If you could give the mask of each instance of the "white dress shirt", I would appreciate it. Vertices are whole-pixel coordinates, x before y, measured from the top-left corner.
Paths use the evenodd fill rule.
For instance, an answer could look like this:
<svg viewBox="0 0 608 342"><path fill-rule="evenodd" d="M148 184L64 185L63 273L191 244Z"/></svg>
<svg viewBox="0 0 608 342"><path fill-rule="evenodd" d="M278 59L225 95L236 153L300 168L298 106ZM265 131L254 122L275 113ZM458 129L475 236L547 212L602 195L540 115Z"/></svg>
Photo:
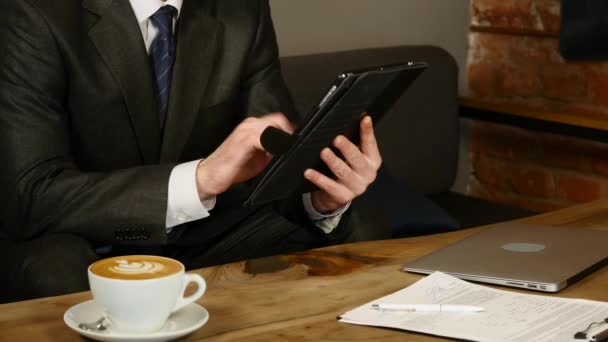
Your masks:
<svg viewBox="0 0 608 342"><path fill-rule="evenodd" d="M172 227L189 222L202 219L210 216L210 211L215 207L216 197L204 201L200 200L197 190L196 173L200 159L178 165L171 171L168 187L168 203L166 217L166 226L169 233ZM129 0L139 24L148 54L152 44L158 33L157 29L149 19L157 10L166 5L170 5L177 9L177 14L173 21L174 27L180 14L183 0ZM302 198L305 209L310 219L322 230L326 233L330 233L338 225L343 213L347 210L350 204L332 213L326 214L320 214L314 208L309 194L304 194Z"/></svg>

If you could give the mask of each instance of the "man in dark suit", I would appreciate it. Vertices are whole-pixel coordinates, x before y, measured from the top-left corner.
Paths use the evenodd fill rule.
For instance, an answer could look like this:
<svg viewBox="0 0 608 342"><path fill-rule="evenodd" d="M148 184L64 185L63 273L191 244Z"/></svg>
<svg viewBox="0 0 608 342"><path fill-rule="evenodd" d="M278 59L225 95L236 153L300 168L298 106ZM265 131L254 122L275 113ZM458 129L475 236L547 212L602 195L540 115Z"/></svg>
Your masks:
<svg viewBox="0 0 608 342"><path fill-rule="evenodd" d="M341 136L334 141L344 160L327 148L320 155L336 176L332 179L310 169L304 175L321 190L256 208L243 208L242 200L247 191L247 181L258 175L271 159L258 142L261 132L270 125L291 132L291 123L281 112L294 119L294 111L280 72L276 42L267 0L246 1L236 0L3 0L0 6L0 153L3 166L0 172L2 190L0 270L4 301L59 294L87 289L86 268L93 261L111 255L142 253L162 254L179 259L192 268L342 242L350 232L344 217L347 205L373 181L381 161L369 118L362 120L360 148Z"/></svg>

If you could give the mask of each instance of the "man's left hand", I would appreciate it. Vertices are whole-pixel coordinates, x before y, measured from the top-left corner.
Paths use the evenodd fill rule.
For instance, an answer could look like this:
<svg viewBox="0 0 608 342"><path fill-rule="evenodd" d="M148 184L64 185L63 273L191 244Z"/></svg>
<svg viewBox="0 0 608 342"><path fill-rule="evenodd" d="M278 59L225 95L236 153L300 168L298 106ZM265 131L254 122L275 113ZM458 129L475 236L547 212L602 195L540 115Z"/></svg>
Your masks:
<svg viewBox="0 0 608 342"><path fill-rule="evenodd" d="M333 144L342 154L344 160L339 157L329 148L322 149L321 158L334 174L335 179L330 178L313 169L307 169L303 175L320 189L311 194L312 205L320 214L334 211L343 207L351 201L365 192L367 188L375 179L382 160L374 133L371 117L367 116L360 121L360 148L343 136L337 136Z"/></svg>

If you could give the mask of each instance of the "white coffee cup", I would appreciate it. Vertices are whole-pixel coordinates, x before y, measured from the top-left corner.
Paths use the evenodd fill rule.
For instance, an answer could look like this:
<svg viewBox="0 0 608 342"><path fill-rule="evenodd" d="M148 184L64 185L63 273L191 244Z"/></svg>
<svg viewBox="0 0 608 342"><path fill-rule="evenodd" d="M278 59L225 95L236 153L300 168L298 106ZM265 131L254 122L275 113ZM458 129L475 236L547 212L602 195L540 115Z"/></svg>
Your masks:
<svg viewBox="0 0 608 342"><path fill-rule="evenodd" d="M116 331L132 333L144 333L160 330L172 313L194 302L202 296L206 289L206 284L203 278L196 274L186 274L184 265L178 261L173 259L155 256L137 255L130 255L111 258L98 261L88 267L88 278L94 301L102 308L111 328ZM189 283L196 283L198 287L194 294L184 298L185 289Z"/></svg>

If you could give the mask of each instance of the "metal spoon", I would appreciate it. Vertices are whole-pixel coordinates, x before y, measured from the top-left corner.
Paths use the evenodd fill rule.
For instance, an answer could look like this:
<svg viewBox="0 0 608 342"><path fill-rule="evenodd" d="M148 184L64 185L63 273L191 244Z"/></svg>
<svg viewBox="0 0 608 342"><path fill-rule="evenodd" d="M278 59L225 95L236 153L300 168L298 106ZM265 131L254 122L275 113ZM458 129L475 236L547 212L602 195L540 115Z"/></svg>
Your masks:
<svg viewBox="0 0 608 342"><path fill-rule="evenodd" d="M107 328L104 324L105 320L105 317L101 317L101 318L94 322L90 323L80 323L78 326L80 329L88 331L103 331Z"/></svg>

